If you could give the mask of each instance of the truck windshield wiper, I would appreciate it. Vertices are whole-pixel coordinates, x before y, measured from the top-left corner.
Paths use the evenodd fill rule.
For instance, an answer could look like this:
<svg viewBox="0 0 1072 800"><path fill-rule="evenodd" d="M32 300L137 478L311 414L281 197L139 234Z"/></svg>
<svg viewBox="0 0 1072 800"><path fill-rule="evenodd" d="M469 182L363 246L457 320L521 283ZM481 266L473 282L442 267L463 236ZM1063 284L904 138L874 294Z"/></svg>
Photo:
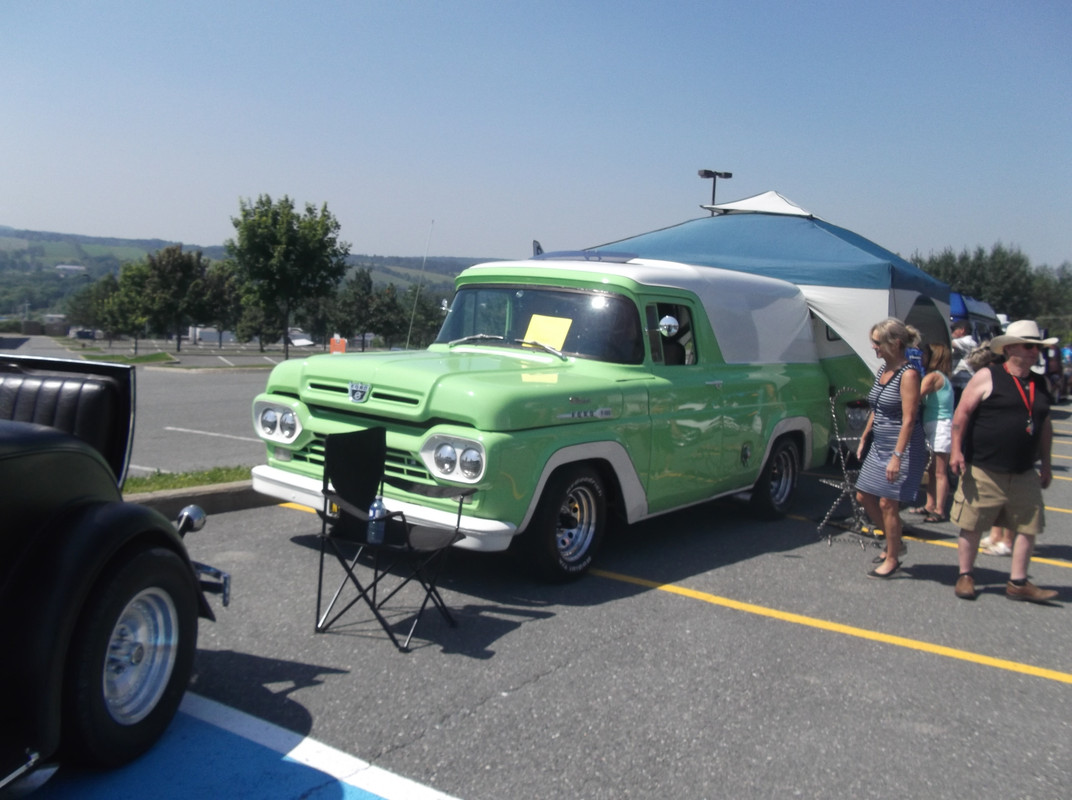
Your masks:
<svg viewBox="0 0 1072 800"><path fill-rule="evenodd" d="M477 341L482 341L493 340L504 341L506 337L499 335L495 335L484 333L480 333L467 336L454 340L448 342L448 346L452 347L459 344Z"/></svg>
<svg viewBox="0 0 1072 800"><path fill-rule="evenodd" d="M514 339L515 343L537 347L560 358L565 361L568 359L563 352L537 340L521 339Z"/></svg>

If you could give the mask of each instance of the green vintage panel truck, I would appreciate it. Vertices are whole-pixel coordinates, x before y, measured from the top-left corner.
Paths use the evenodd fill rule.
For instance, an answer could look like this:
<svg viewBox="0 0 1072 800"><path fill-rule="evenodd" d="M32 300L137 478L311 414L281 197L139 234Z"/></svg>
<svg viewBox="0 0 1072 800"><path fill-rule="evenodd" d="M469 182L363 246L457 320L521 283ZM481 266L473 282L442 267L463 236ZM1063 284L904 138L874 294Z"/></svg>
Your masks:
<svg viewBox="0 0 1072 800"><path fill-rule="evenodd" d="M800 290L787 282L712 268L603 255L598 259L546 257L473 266L458 276L455 296L436 342L423 351L320 355L277 365L253 406L253 424L267 445L267 463L252 470L255 489L283 500L321 508L322 454L326 435L371 426L385 427L388 440L387 474L410 481L477 488L463 510L461 547L486 551L514 549L549 579L565 579L583 573L616 522L631 523L728 494L751 492L751 504L763 515L778 516L790 507L800 470L824 459L828 449L830 383L816 356L812 319ZM457 505L386 488L386 504L414 521L453 527Z"/></svg>

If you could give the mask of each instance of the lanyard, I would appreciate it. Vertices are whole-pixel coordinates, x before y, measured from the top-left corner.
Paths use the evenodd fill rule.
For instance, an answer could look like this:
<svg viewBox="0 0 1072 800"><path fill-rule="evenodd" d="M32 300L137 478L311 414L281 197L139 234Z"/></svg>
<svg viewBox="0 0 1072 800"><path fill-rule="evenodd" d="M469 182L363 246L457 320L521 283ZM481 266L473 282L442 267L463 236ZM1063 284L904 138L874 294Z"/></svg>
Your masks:
<svg viewBox="0 0 1072 800"><path fill-rule="evenodd" d="M1033 426L1032 413L1035 396L1035 386L1034 381L1031 381L1029 375L1030 398L1030 402L1018 378L1012 375L1008 368L1007 364L1002 364L1005 370L1014 380L1014 382L1025 405L1028 413L1026 431L1029 435L1033 434Z"/></svg>

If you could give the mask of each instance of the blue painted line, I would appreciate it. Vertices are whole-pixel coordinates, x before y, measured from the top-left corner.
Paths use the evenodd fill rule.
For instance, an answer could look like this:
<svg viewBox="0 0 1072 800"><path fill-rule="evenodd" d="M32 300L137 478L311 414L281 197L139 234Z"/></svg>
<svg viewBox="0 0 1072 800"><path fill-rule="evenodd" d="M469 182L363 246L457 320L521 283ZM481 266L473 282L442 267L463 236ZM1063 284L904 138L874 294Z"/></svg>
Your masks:
<svg viewBox="0 0 1072 800"><path fill-rule="evenodd" d="M117 797L152 797L156 800L226 796L233 799L249 797L264 800L307 798L314 800L452 800L448 796L312 740L188 692L179 713L157 745L140 759L122 768L100 772L61 767L54 777L32 795L35 800L113 800Z"/></svg>

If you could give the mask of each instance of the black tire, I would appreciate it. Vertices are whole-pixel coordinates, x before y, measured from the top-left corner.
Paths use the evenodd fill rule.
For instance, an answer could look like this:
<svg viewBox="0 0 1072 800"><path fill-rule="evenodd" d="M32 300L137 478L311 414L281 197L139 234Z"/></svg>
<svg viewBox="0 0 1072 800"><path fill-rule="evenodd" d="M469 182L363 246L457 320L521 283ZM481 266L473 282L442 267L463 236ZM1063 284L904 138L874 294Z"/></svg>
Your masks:
<svg viewBox="0 0 1072 800"><path fill-rule="evenodd" d="M526 530L521 536L521 555L530 567L545 579L554 582L563 582L581 577L590 566L601 544L607 524L607 507L604 485L598 473L590 467L575 466L561 469L553 475L545 487L534 516Z"/></svg>
<svg viewBox="0 0 1072 800"><path fill-rule="evenodd" d="M90 595L72 639L64 688L63 748L65 756L75 762L94 767L113 767L127 762L147 751L169 726L190 680L196 646L198 607L196 583L189 567L175 552L161 547L133 552L104 572Z"/></svg>
<svg viewBox="0 0 1072 800"><path fill-rule="evenodd" d="M791 508L799 476L801 462L798 447L794 441L786 437L777 441L772 448L770 455L752 491L751 504L755 514L766 519L777 519L785 515Z"/></svg>

